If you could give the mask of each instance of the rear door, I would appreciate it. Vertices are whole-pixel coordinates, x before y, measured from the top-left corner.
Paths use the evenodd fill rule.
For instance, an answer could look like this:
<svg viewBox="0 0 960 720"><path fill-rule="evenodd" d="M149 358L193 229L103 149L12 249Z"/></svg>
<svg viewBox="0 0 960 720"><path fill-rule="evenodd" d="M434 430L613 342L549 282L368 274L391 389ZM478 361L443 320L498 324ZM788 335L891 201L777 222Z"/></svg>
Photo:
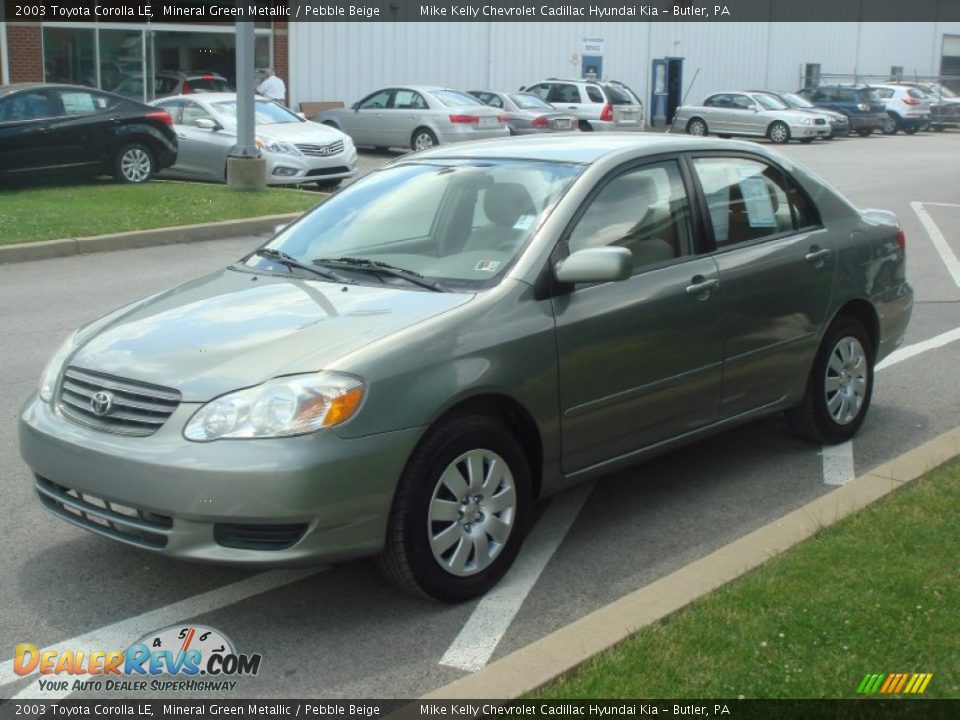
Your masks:
<svg viewBox="0 0 960 720"><path fill-rule="evenodd" d="M392 104L394 89L384 89L372 94L360 102L357 109L344 120L349 123L348 127L342 128L352 136L356 144L380 146L387 146L389 143L383 141L382 128L385 116Z"/></svg>
<svg viewBox="0 0 960 720"><path fill-rule="evenodd" d="M390 141L380 144L399 147L410 146L414 129L426 122L424 115L429 109L426 99L419 93L413 90L404 88L397 88L394 94L392 107L383 113L382 126L383 134Z"/></svg>
<svg viewBox="0 0 960 720"><path fill-rule="evenodd" d="M575 85L570 83L555 82L551 84L550 91L547 101L555 107L565 112L569 112L579 117L587 119L591 118L590 103L586 103L586 98L582 98L579 88ZM599 116L599 110L595 115Z"/></svg>
<svg viewBox="0 0 960 720"><path fill-rule="evenodd" d="M715 421L721 393L722 344L718 271L714 258L698 256L693 251L694 224L690 201L677 159L668 158L616 170L599 184L563 237L571 253L587 247L618 246L629 248L634 258L634 276L624 281L579 286L552 299L556 325L560 386L563 468L565 473L577 472Z"/></svg>
<svg viewBox="0 0 960 720"><path fill-rule="evenodd" d="M99 165L109 161L121 120L121 114L118 102L114 97L88 90L71 88L53 91L54 100L59 106L59 115L52 123L51 134L56 137L62 164L69 166L79 167Z"/></svg>
<svg viewBox="0 0 960 720"><path fill-rule="evenodd" d="M814 204L779 168L754 155L707 153L692 158L693 173L706 199L706 214L716 249L712 256L718 265L723 304L724 366L723 394L720 412L722 417L731 417L778 402L799 382L805 382L803 372L816 348L831 300L837 265L837 250L833 237L821 224Z"/></svg>

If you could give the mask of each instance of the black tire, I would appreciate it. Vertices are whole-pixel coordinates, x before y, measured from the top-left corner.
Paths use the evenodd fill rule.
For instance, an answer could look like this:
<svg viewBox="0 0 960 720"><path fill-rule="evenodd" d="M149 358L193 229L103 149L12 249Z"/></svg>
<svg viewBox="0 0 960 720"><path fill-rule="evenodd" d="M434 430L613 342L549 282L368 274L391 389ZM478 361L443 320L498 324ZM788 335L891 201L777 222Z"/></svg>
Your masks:
<svg viewBox="0 0 960 720"><path fill-rule="evenodd" d="M316 183L317 189L323 192L333 193L342 183L342 179L335 179L337 180L332 180L320 182Z"/></svg>
<svg viewBox="0 0 960 720"><path fill-rule="evenodd" d="M920 124L907 124L903 126L904 132L909 135L913 135L917 133L920 129Z"/></svg>
<svg viewBox="0 0 960 720"><path fill-rule="evenodd" d="M581 119L578 123L579 130L582 132L593 132L594 129L590 123Z"/></svg>
<svg viewBox="0 0 960 720"><path fill-rule="evenodd" d="M411 150L416 151L425 150L438 145L438 141L434 133L427 128L420 127L416 129L411 136Z"/></svg>
<svg viewBox="0 0 960 720"><path fill-rule="evenodd" d="M888 114L888 116L885 120L881 130L885 135L895 135L901 127L901 124L897 118L892 114Z"/></svg>
<svg viewBox="0 0 960 720"><path fill-rule="evenodd" d="M387 146L375 146L374 148L377 152L381 152L384 153L389 151L389 147Z"/></svg>
<svg viewBox="0 0 960 720"><path fill-rule="evenodd" d="M768 127L767 136L770 141L776 144L785 144L789 143L791 136L789 126L785 123L781 121L775 121Z"/></svg>
<svg viewBox="0 0 960 720"><path fill-rule="evenodd" d="M856 131L858 135L862 137L866 137L870 136L873 132L873 128L862 128Z"/></svg>
<svg viewBox="0 0 960 720"><path fill-rule="evenodd" d="M874 345L867 331L860 322L850 316L842 315L836 318L824 336L814 362L801 403L786 412L787 419L793 429L800 437L818 444L838 444L851 439L859 429L868 411L872 395L874 376ZM828 406L826 384L828 373L837 374L828 366L841 344L851 340L857 342L863 354L865 382L859 407L853 417L846 418L841 423L834 418ZM830 399L845 391L838 389ZM836 356L837 360L843 359L841 354Z"/></svg>
<svg viewBox="0 0 960 720"><path fill-rule="evenodd" d="M718 134L717 137L723 139L730 139L732 136L728 134Z"/></svg>
<svg viewBox="0 0 960 720"><path fill-rule="evenodd" d="M140 143L133 142L121 146L114 157L114 177L116 181L128 184L140 184L148 181L153 177L156 166L154 156L148 147Z"/></svg>
<svg viewBox="0 0 960 720"><path fill-rule="evenodd" d="M800 142L804 144L809 144L813 142L814 138L803 138L799 140L801 141ZM832 136L829 138L827 139L832 139Z"/></svg>
<svg viewBox="0 0 960 720"><path fill-rule="evenodd" d="M706 137L709 133L709 129L705 121L700 118L696 117L688 121L685 130L687 134Z"/></svg>
<svg viewBox="0 0 960 720"><path fill-rule="evenodd" d="M946 128L942 125L936 124L929 126L936 132L941 132Z"/></svg>
<svg viewBox="0 0 960 720"><path fill-rule="evenodd" d="M400 479L389 518L385 548L377 560L381 571L388 580L403 590L445 602L460 602L483 594L495 585L512 564L522 542L530 512L532 486L528 461L516 438L498 420L482 415L464 415L450 417L428 432L411 456ZM440 477L458 458L471 451L493 452L505 462L513 481L515 497L511 528L505 540L487 567L467 575L457 575L443 567L431 548L429 512L435 492L442 492ZM470 520L461 513L459 520L449 520L461 535L470 530ZM456 554L462 540L450 546L451 559ZM475 550L471 550L467 560L476 560ZM484 533L487 542L492 545L492 537Z"/></svg>

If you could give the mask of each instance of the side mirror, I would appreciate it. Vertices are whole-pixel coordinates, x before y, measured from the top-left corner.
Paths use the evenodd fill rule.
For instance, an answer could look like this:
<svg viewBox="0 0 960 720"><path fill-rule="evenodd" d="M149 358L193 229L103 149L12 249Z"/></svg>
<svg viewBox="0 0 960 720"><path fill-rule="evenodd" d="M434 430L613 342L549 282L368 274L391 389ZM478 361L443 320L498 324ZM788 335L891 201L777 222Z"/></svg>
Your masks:
<svg viewBox="0 0 960 720"><path fill-rule="evenodd" d="M590 248L577 251L557 263L554 269L556 281L563 283L581 283L614 282L625 280L631 276L633 271L633 256L627 248L605 246L607 247Z"/></svg>
<svg viewBox="0 0 960 720"><path fill-rule="evenodd" d="M221 129L221 127L218 123L213 120L209 118L199 118L194 121L195 126L201 129L209 130L214 131Z"/></svg>
<svg viewBox="0 0 960 720"><path fill-rule="evenodd" d="M352 104L351 107L352 110L357 111L359 110L359 105L360 105L359 101Z"/></svg>

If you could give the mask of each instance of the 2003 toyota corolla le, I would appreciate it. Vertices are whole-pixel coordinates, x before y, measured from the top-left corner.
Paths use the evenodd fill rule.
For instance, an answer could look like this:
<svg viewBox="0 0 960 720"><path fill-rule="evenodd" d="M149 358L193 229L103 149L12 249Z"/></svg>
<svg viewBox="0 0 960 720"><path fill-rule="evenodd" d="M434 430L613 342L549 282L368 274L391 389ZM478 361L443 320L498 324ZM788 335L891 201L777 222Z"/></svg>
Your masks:
<svg viewBox="0 0 960 720"><path fill-rule="evenodd" d="M904 276L904 237L892 213L856 209L824 182L784 157L752 144L696 138L605 134L478 142L401 157L331 198L231 267L123 308L75 332L51 359L21 417L20 442L42 504L70 522L126 543L180 558L238 564L294 564L379 554L384 572L398 584L443 600L461 600L486 591L503 575L518 551L535 500L585 479L768 413L785 410L797 431L818 443L836 443L854 436L870 405L874 364L900 343L910 316L913 293Z"/></svg>

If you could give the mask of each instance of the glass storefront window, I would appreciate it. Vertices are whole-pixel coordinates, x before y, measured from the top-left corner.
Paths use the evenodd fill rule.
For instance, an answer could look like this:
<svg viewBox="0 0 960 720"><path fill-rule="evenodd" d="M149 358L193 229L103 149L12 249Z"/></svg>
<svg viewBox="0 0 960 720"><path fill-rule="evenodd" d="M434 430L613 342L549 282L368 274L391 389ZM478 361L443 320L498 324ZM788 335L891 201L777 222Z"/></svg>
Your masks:
<svg viewBox="0 0 960 720"><path fill-rule="evenodd" d="M144 100L143 66L143 55L142 51L143 33L139 30L101 30L99 35L100 53L101 88L138 100Z"/></svg>
<svg viewBox="0 0 960 720"><path fill-rule="evenodd" d="M94 29L55 28L45 27L43 31L44 71L45 82L68 83L97 87L94 44Z"/></svg>

